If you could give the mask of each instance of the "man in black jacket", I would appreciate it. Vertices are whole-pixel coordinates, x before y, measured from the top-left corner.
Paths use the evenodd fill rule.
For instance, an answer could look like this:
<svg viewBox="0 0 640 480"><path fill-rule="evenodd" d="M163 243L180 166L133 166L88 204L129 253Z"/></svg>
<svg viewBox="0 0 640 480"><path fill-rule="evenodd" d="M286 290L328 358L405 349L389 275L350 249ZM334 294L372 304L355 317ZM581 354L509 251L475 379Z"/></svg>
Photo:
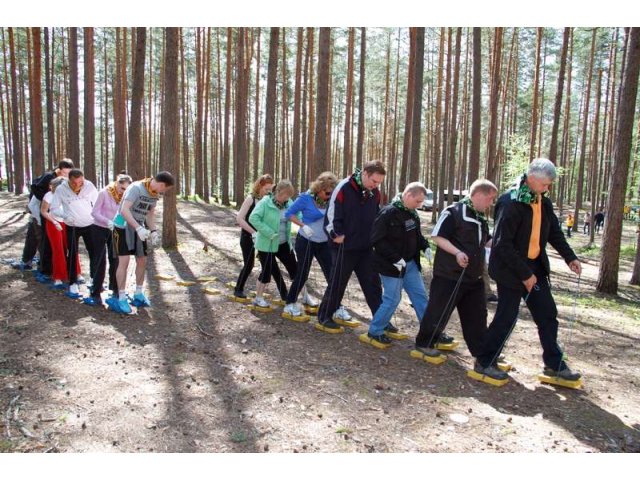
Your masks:
<svg viewBox="0 0 640 480"><path fill-rule="evenodd" d="M355 272L372 315L376 312L380 304L382 292L380 280L372 268L371 228L380 208L381 196L378 188L387 172L384 165L380 160L366 162L362 170L358 170L352 175L342 180L335 188L327 207L324 223L332 253L332 269L329 282L324 294L318 313L318 329L330 333L340 333L341 327L333 320L338 318L333 315L340 305L351 274Z"/></svg>
<svg viewBox="0 0 640 480"><path fill-rule="evenodd" d="M488 374L485 370L492 369L516 321L521 298L524 298L536 324L543 350L544 374L570 381L577 381L581 375L571 371L563 359L563 353L557 342L558 324L556 307L550 288L548 277L550 273L550 264L545 250L548 242L556 249L574 273L581 275L581 265L575 254L566 241L551 201L546 195L556 176L555 165L548 159L534 159L529 166L528 172L521 177L517 185L501 196L496 206L496 222L489 266L489 274L497 283L499 300L495 316L487 332L482 351L477 357L475 372Z"/></svg>
<svg viewBox="0 0 640 480"><path fill-rule="evenodd" d="M479 354L487 327L487 313L485 287L483 277L484 266L486 262L485 247L490 239L489 231L485 213L495 200L497 195L497 188L490 180L478 179L470 187L469 196L450 206L444 210L432 232L432 239L438 247L435 256L433 277L429 291L430 302L420 324L420 329L416 339L416 350L429 357L440 357L440 352L435 348L454 308L457 308L465 341L471 354L475 357Z"/></svg>
<svg viewBox="0 0 640 480"><path fill-rule="evenodd" d="M400 302L403 288L407 293L419 320L427 307L428 299L421 274L420 253L429 246L420 229L420 219L415 209L422 205L427 192L426 188L421 182L413 182L406 186L402 195L397 195L390 204L381 209L374 222L371 237L374 251L373 258L373 269L380 275L383 287L382 303L375 313L369 327L368 337L384 345L392 342L385 332L385 328L390 328L391 318Z"/></svg>

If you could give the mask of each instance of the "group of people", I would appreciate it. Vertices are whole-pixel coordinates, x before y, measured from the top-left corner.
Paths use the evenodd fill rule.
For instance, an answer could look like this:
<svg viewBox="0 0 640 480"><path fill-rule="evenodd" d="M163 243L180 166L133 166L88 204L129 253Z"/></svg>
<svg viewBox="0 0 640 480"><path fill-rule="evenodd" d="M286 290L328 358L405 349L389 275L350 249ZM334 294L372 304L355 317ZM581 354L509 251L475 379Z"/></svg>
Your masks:
<svg viewBox="0 0 640 480"><path fill-rule="evenodd" d="M153 177L135 181L124 172L99 192L92 182L84 177L83 171L75 167L72 160L64 158L53 172L48 172L34 179L30 187L29 210L31 214L21 260L15 263L14 268L31 270L37 251L39 255L37 274L38 281L49 284L55 289L64 289L67 296L74 299L82 298L79 285L86 282L82 276L79 255L79 240L83 239L89 258L90 279L88 283L89 295L82 299L86 305L102 305L107 261L109 265L109 280L108 287L112 294L105 302L110 310L120 313L132 313L131 305L142 307L151 305L143 291L148 243L157 247L160 238L156 228L154 212L159 196L174 185L173 176L168 172L160 172ZM127 294L127 271L131 254L136 258L136 291L131 299Z"/></svg>
<svg viewBox="0 0 640 480"><path fill-rule="evenodd" d="M592 222L595 229L595 233L599 233L603 227L605 218L605 214L603 210L599 210L593 217L593 222L592 217L591 212L587 211L584 215L583 224L583 234L590 234L591 230ZM569 213L566 220L567 237L571 237L571 232L575 224L575 220L573 214Z"/></svg>
<svg viewBox="0 0 640 480"><path fill-rule="evenodd" d="M478 179L471 185L468 197L447 207L441 214L430 236L437 246L428 296L421 272L420 252L430 253L429 243L422 235L418 211L428 191L421 182L411 182L387 205L381 207L380 186L387 172L382 161L371 161L340 182L332 172L324 172L293 202L294 188L289 180L274 181L270 175L261 176L238 212L237 220L242 229L240 240L244 263L235 286L234 298L248 301L244 288L253 267L256 250L261 267L252 306L266 308L270 306L263 293L273 275L287 318L304 315L297 300L307 281L313 258L318 261L326 281L326 287L319 306L317 329L329 333L341 333L344 326L357 326L341 303L350 277L355 272L372 317L367 334L368 342L385 349L399 333L391 320L405 289L420 325L415 342L416 350L427 359L440 356L439 346L454 342L444 331L454 307L458 310L464 339L475 361L474 372L496 380L505 380L509 375L497 367L502 350L516 323L521 298L525 300L537 327L543 351L544 375L576 382L581 376L569 368L557 340L558 328L557 311L549 283L550 266L546 251L547 242L555 248L575 274L581 275L581 264L566 240L547 193L556 176L555 164L546 159L535 159L514 185L498 199L495 209L495 228L492 236L485 215L498 196L498 188L488 180ZM487 260L489 275L497 282L498 304L493 321L488 326L486 281L483 277ZM276 259L280 260L292 280L288 291ZM318 306L305 290L301 302L308 306ZM300 227L293 247L290 235L292 222Z"/></svg>

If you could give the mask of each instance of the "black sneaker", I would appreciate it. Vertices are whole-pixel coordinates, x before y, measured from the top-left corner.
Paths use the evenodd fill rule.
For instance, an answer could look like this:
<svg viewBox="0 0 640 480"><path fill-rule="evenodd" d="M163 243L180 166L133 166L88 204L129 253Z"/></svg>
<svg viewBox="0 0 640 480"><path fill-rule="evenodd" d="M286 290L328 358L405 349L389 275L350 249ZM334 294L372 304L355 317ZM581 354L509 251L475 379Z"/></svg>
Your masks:
<svg viewBox="0 0 640 480"><path fill-rule="evenodd" d="M321 325L326 328L335 329L339 329L341 328L340 325L339 325L331 319L329 319L324 322L320 322Z"/></svg>
<svg viewBox="0 0 640 480"><path fill-rule="evenodd" d="M400 330L391 323L389 323L384 329L384 331L391 333L398 333L399 331Z"/></svg>
<svg viewBox="0 0 640 480"><path fill-rule="evenodd" d="M500 370L496 366L492 365L488 367L483 367L477 360L474 365L474 370L475 372L497 380L504 380L509 378L508 374Z"/></svg>
<svg viewBox="0 0 640 480"><path fill-rule="evenodd" d="M372 335L368 332L368 337L382 344L391 344L392 340L383 333L384 334L378 335Z"/></svg>
<svg viewBox="0 0 640 480"><path fill-rule="evenodd" d="M438 343L445 344L450 344L454 342L454 337L452 337L443 332L443 333L440 334L438 341Z"/></svg>
<svg viewBox="0 0 640 480"><path fill-rule="evenodd" d="M545 367L543 373L548 376L553 377L557 377L564 380L571 381L576 381L581 378L581 374L576 372L572 372L566 365L563 369L559 370L555 370L551 368Z"/></svg>
<svg viewBox="0 0 640 480"><path fill-rule="evenodd" d="M242 298L245 299L248 297L241 291L234 291L234 296L238 298Z"/></svg>
<svg viewBox="0 0 640 480"><path fill-rule="evenodd" d="M438 350L433 348L427 347L423 347L415 346L415 349L426 356L431 357L439 357L443 354Z"/></svg>

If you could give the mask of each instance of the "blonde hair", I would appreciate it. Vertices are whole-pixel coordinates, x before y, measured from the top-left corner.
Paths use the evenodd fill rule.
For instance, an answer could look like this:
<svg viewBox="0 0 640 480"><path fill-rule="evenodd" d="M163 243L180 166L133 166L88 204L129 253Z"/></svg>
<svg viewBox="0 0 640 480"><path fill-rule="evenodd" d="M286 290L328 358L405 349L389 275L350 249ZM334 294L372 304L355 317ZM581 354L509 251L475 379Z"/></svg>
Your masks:
<svg viewBox="0 0 640 480"><path fill-rule="evenodd" d="M66 178L61 176L59 177L54 178L56 179L51 180L50 184L50 188L52 192L55 192L56 188L65 181L68 179Z"/></svg>
<svg viewBox="0 0 640 480"><path fill-rule="evenodd" d="M116 183L121 183L125 182L132 183L132 177L127 174L120 173L116 178Z"/></svg>
<svg viewBox="0 0 640 480"><path fill-rule="evenodd" d="M477 192L485 194L489 194L494 192L498 192L498 189L494 183L489 180L485 179L478 179L473 182L469 188L469 197L473 196Z"/></svg>
<svg viewBox="0 0 640 480"><path fill-rule="evenodd" d="M312 194L316 194L321 191L324 191L328 189L334 189L337 184L337 177L333 173L329 171L325 171L320 174L310 185L309 189Z"/></svg>
<svg viewBox="0 0 640 480"><path fill-rule="evenodd" d="M275 188L275 193L276 195L281 192L286 190L292 197L295 194L295 190L291 182L287 179L284 179L279 181Z"/></svg>
<svg viewBox="0 0 640 480"><path fill-rule="evenodd" d="M269 174L264 174L257 179L254 184L251 193L254 198L259 198L260 194L260 190L266 185L274 183L272 176Z"/></svg>

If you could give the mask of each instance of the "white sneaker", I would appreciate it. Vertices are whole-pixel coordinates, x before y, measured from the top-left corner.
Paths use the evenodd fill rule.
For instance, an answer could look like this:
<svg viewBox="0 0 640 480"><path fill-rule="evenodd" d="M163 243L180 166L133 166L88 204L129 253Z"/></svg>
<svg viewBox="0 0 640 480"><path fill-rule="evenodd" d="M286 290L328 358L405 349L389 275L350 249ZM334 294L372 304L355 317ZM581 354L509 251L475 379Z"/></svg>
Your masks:
<svg viewBox="0 0 640 480"><path fill-rule="evenodd" d="M268 308L270 305L261 297L256 297L252 302L253 305L256 306L264 308Z"/></svg>
<svg viewBox="0 0 640 480"><path fill-rule="evenodd" d="M348 313L344 306L340 305L338 309L334 312L333 318L336 318L342 320L347 321L352 319L351 315Z"/></svg>
<svg viewBox="0 0 640 480"><path fill-rule="evenodd" d="M302 299L302 303L310 307L317 307L319 306L319 302L308 294L309 293L305 292Z"/></svg>
<svg viewBox="0 0 640 480"><path fill-rule="evenodd" d="M79 294L79 288L77 283L75 283L69 285L69 292L73 294Z"/></svg>
<svg viewBox="0 0 640 480"><path fill-rule="evenodd" d="M287 304L284 309L284 312L293 316L299 316L303 315L297 303L290 303L292 304Z"/></svg>

